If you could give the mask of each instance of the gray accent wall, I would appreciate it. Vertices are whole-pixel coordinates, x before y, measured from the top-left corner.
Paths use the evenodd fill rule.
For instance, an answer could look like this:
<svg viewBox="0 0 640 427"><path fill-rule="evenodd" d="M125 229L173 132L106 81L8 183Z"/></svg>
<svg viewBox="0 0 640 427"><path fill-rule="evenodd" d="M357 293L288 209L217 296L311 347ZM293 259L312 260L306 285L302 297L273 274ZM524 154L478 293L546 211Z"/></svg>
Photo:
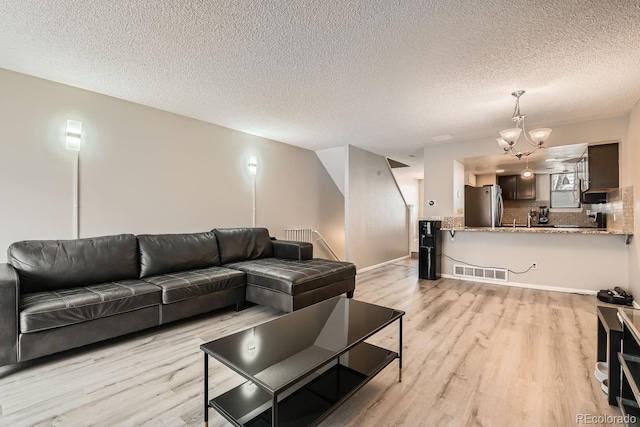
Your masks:
<svg viewBox="0 0 640 427"><path fill-rule="evenodd" d="M408 255L409 247L407 209L399 189L384 157L372 153L350 145L348 149L348 157L346 198L346 224L348 248L347 253L348 260L355 263L358 269L376 265Z"/></svg>
<svg viewBox="0 0 640 427"><path fill-rule="evenodd" d="M203 231L225 226L252 226L252 180L247 167L249 155L258 157L258 173L256 179L257 225L267 227L273 236L284 238L284 228L308 227L320 230L340 257L344 257L344 198L314 152L223 127L62 84L0 69L0 115L3 124L0 136L0 222L0 262L6 261L5 250L13 241L35 239L64 239L73 237L73 185L74 153L65 149L66 119L80 120L84 129L80 157L80 237L122 233L171 233ZM315 244L317 257L330 257L329 253Z"/></svg>
<svg viewBox="0 0 640 427"><path fill-rule="evenodd" d="M346 179L345 176L346 168L347 146L341 146L337 147L314 151L335 183L344 196L345 191L345 183Z"/></svg>

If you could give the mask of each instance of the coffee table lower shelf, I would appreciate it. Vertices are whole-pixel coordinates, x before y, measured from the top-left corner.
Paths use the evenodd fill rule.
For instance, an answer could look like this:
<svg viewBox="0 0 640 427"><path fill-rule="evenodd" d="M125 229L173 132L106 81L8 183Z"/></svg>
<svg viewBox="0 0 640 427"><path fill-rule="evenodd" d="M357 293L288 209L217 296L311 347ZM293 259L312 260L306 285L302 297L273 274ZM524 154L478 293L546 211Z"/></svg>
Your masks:
<svg viewBox="0 0 640 427"><path fill-rule="evenodd" d="M291 392L278 403L278 425L282 427L308 425L314 426L320 423L360 388L398 357L398 353L363 342L339 357L340 362L321 372L311 376L311 380ZM209 401L208 405L217 411L235 426L270 426L272 418L272 395L261 389L251 382L247 382Z"/></svg>

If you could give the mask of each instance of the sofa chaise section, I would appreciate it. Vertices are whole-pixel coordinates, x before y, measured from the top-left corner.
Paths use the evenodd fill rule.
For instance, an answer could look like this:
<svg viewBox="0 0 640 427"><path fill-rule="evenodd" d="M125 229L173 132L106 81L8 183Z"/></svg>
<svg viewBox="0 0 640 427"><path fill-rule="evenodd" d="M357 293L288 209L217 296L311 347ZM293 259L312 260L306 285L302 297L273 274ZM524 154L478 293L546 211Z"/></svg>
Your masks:
<svg viewBox="0 0 640 427"><path fill-rule="evenodd" d="M160 309L160 323L165 323L203 313L234 304L238 305L245 301L245 274L240 271L221 267L217 241L214 232L202 233L146 235L138 235L140 258L140 279L161 288L162 302Z"/></svg>
<svg viewBox="0 0 640 427"><path fill-rule="evenodd" d="M266 228L230 228L214 230L219 244L222 266L246 272L246 297L247 301L290 312L344 293L349 297L353 296L356 272L355 265L351 263L313 258L313 246L309 243L272 240Z"/></svg>
<svg viewBox="0 0 640 427"><path fill-rule="evenodd" d="M137 239L134 235L123 234L119 235L73 240L25 241L12 244L8 251L8 264L4 264L1 283L2 305L8 304L5 294L13 288L15 295L15 306L7 312L2 311L3 320L9 313L16 317L12 322L16 336L16 350L10 352L9 358L19 362L104 340L147 328L158 324L161 292L158 287L138 279ZM1 325L3 354L7 355L6 327ZM13 283L7 283L8 268L15 273Z"/></svg>

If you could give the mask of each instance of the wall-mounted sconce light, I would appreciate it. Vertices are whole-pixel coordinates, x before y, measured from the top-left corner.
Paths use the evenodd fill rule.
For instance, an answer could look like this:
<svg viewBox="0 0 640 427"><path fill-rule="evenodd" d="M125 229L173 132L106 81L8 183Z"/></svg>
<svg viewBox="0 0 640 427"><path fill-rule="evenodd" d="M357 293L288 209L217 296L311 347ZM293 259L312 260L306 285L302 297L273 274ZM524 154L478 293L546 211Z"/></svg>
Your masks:
<svg viewBox="0 0 640 427"><path fill-rule="evenodd" d="M256 186L257 164L257 156L250 156L248 166L249 174L253 176L253 180L252 203L253 205L252 210L252 226L255 227L256 225Z"/></svg>
<svg viewBox="0 0 640 427"><path fill-rule="evenodd" d="M82 131L82 123L74 120L67 120L66 131L66 141L65 148L68 150L75 151L74 170L73 195L74 202L73 207L73 235L75 239L79 238L79 168Z"/></svg>
<svg viewBox="0 0 640 427"><path fill-rule="evenodd" d="M248 166L250 175L257 175L257 157L255 156L250 156Z"/></svg>
<svg viewBox="0 0 640 427"><path fill-rule="evenodd" d="M81 137L82 123L78 121L71 120L67 120L66 139L66 149L76 151L80 151L81 145Z"/></svg>

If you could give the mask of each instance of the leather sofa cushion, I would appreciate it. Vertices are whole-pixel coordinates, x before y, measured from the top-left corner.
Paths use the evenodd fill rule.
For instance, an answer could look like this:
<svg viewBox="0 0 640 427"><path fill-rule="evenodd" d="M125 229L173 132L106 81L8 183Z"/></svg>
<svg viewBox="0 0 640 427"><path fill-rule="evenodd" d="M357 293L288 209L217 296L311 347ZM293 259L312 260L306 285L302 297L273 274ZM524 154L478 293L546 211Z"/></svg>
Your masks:
<svg viewBox="0 0 640 427"><path fill-rule="evenodd" d="M30 293L70 288L138 278L138 253L136 236L129 234L71 240L25 241L13 243L8 250L8 262L18 271L21 293Z"/></svg>
<svg viewBox="0 0 640 427"><path fill-rule="evenodd" d="M20 299L20 332L29 333L50 329L57 328L127 312L150 306L159 305L161 300L161 290L157 286L138 280L126 280L83 287L79 287L54 291L49 291L25 294Z"/></svg>
<svg viewBox="0 0 640 427"><path fill-rule="evenodd" d="M356 269L353 263L320 259L304 260L293 260L274 258L265 258L256 260L233 263L223 266L242 271L247 274L247 284L269 288L290 295L297 295L336 282L352 278L356 276Z"/></svg>
<svg viewBox="0 0 640 427"><path fill-rule="evenodd" d="M272 243L273 251L276 258L300 260L308 260L313 259L313 244L306 242L284 241L278 240L273 240Z"/></svg>
<svg viewBox="0 0 640 427"><path fill-rule="evenodd" d="M273 257L273 251L271 239L267 228L226 228L222 229L214 229L213 231L217 238L220 251L220 255L222 264L233 262L257 259L269 257Z"/></svg>
<svg viewBox="0 0 640 427"><path fill-rule="evenodd" d="M137 235L139 245L141 269L140 278L174 272L217 266L221 265L216 238L214 232L202 232L204 233L178 234Z"/></svg>
<svg viewBox="0 0 640 427"><path fill-rule="evenodd" d="M240 271L218 267L211 267L213 268L202 269L155 276L145 278L144 280L162 289L162 303L168 304L224 290L245 286L245 274Z"/></svg>

